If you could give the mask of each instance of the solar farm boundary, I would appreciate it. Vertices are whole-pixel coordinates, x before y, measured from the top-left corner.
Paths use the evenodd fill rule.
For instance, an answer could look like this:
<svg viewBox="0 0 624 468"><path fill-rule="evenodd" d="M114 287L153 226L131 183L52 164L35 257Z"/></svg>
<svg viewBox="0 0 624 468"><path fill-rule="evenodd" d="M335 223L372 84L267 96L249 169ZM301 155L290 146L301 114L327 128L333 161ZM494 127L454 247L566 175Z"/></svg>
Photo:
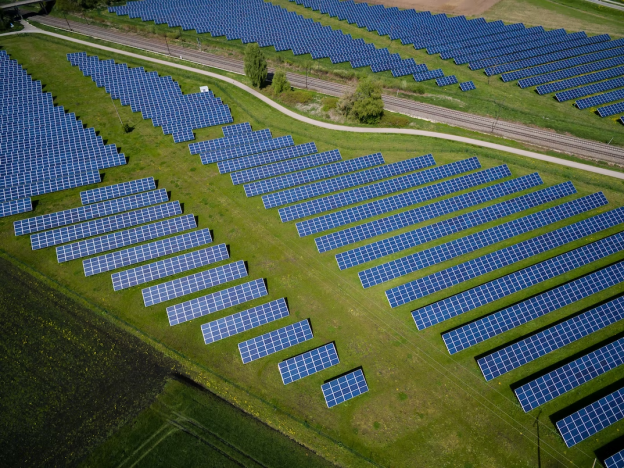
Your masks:
<svg viewBox="0 0 624 468"><path fill-rule="evenodd" d="M427 351L411 343L409 343L414 351L425 354L428 359L427 364L442 376L448 378L451 383L457 386L459 390L463 390L478 404L486 410L490 412L508 426L517 432L529 442L535 445L533 438L528 436L527 433L530 423L524 424L518 420L494 403L482 395L477 388L473 388L466 380L454 375L440 368L441 363ZM143 56L126 52L103 46L82 41L76 40L52 33L47 33L51 36L83 44L93 48L98 48L122 55L128 55L137 58L159 63L177 68L176 64L164 61L159 61ZM570 463L574 463L567 459L564 453L559 453L558 449L542 441L542 450L554 458L563 459ZM394 332L399 334L409 342L409 338L395 327L388 323L387 318L373 314L377 319L378 325L392 328ZM180 68L212 76L210 73L188 67L180 66ZM476 375L459 363L458 366L470 376L475 377ZM240 389L235 383L228 380L221 376L217 376L239 389ZM325 438L332 440L331 436L315 431L319 435ZM284 413L288 418L300 422L290 414ZM216 74L215 78L226 81L231 82ZM244 89L237 81L231 83ZM352 453L361 456L360 454L346 447ZM271 404L254 395L259 400L270 405ZM477 140L473 140L478 145L482 144ZM484 399L488 402L479 401L477 399ZM360 304L363 308L367 308L365 304ZM493 390L503 396L505 396L497 390ZM553 157L555 163L560 161ZM312 121L312 124L317 125L316 121ZM363 131L360 129L354 129L354 131ZM171 350L178 354L180 353L175 350ZM592 169L596 169L590 166L586 166ZM589 454L583 454L590 458ZM362 457L370 462L375 463L363 457ZM550 450L557 454L550 453ZM616 172L617 176L622 176ZM399 320L396 325L400 325ZM505 397L509 402L511 400ZM27 31L19 31L22 33ZM388 129L392 132L393 129ZM186 356L182 356L187 359Z"/></svg>
<svg viewBox="0 0 624 468"><path fill-rule="evenodd" d="M494 125L495 119L421 103L388 95L383 95L385 108L390 111L433 122L437 122L481 133L508 139L558 152L566 153L617 164L624 164L624 149L598 142L527 127L521 124L498 122ZM475 139L437 132L404 129L378 128L370 129L329 124L302 116L283 107L260 93L232 78L184 65L89 42L39 29L25 21L26 27L18 33L39 33L98 49L200 74L226 82L248 92L285 115L308 124L332 130L365 133L393 133L423 136L470 144L609 176L624 180L624 174L617 172L542 154ZM160 47L151 42L132 37L120 32L103 31L100 27L71 22L72 32L144 51L242 75L242 63L202 52L170 46L175 51L175 55L169 54L164 44ZM331 96L341 96L351 87L308 77L308 89ZM61 19L47 17L37 17L38 21L47 26L69 32ZM294 87L305 88L305 82L301 75L288 73L287 77ZM496 134L491 131L495 126Z"/></svg>

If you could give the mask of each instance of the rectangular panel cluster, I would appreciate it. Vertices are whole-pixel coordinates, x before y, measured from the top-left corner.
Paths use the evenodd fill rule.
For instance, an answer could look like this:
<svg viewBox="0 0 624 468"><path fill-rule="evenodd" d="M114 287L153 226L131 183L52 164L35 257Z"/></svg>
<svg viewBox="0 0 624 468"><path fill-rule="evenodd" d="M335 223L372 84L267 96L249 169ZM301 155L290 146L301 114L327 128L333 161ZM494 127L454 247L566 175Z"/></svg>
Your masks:
<svg viewBox="0 0 624 468"><path fill-rule="evenodd" d="M270 139L272 138L271 131L266 129L253 132L236 134L231 136L188 144L191 155L194 155L202 153L244 144L249 144Z"/></svg>
<svg viewBox="0 0 624 468"><path fill-rule="evenodd" d="M624 467L624 449L623 449L612 456L604 460L604 464L605 468L620 468Z"/></svg>
<svg viewBox="0 0 624 468"><path fill-rule="evenodd" d="M238 347L243 364L245 364L309 340L313 338L313 334L308 320L306 319L301 321L262 335L252 339L239 343Z"/></svg>
<svg viewBox="0 0 624 468"><path fill-rule="evenodd" d="M226 174L234 171L238 171L254 167L286 160L305 155L312 154L317 152L317 148L315 142L311 142L302 144L264 153L254 154L249 156L237 158L219 162L218 167L220 174Z"/></svg>
<svg viewBox="0 0 624 468"><path fill-rule="evenodd" d="M362 370L360 369L338 378L330 381L322 385L321 387L328 409L368 391L368 386Z"/></svg>
<svg viewBox="0 0 624 468"><path fill-rule="evenodd" d="M21 199L0 203L0 218L16 214L32 211L32 203L30 197Z"/></svg>
<svg viewBox="0 0 624 468"><path fill-rule="evenodd" d="M230 137L239 134L252 132L252 128L250 122L245 122L243 123L235 124L221 127L224 137Z"/></svg>
<svg viewBox="0 0 624 468"><path fill-rule="evenodd" d="M147 177L149 178L140 179L126 182L104 187L84 191L80 193L81 203L85 205L98 202L146 191L153 190L157 187L153 177Z"/></svg>
<svg viewBox="0 0 624 468"><path fill-rule="evenodd" d="M221 340L226 338L277 320L289 316L289 311L285 299L281 298L261 305L205 324L201 326L203 337L206 344Z"/></svg>
<svg viewBox="0 0 624 468"><path fill-rule="evenodd" d="M448 76L436 79L436 82L437 86L441 87L459 83L455 75L451 75L449 76Z"/></svg>
<svg viewBox="0 0 624 468"><path fill-rule="evenodd" d="M474 90L477 88L476 87L472 81L468 81L466 82L460 83L460 87L461 91L465 92L466 91Z"/></svg>
<svg viewBox="0 0 624 468"><path fill-rule="evenodd" d="M288 384L338 364L340 362L333 342L323 346L286 360L279 363L279 369L284 385Z"/></svg>
<svg viewBox="0 0 624 468"><path fill-rule="evenodd" d="M540 94L546 94L600 81L606 79L624 75L624 67L617 67L615 68L609 69L586 75L577 76L564 80L539 86L535 90ZM558 96L557 99L561 101L586 95L588 94L580 94L577 96L568 97L569 95L564 96L568 99L560 99ZM624 57L622 57L617 60L624 64Z"/></svg>
<svg viewBox="0 0 624 468"><path fill-rule="evenodd" d="M229 254L225 243L215 246L203 249L138 267L113 274L111 277L113 285L113 289L117 291L169 276L187 271L221 261L229 258Z"/></svg>
<svg viewBox="0 0 624 468"><path fill-rule="evenodd" d="M160 240L128 249L107 254L82 261L85 276L89 276L116 269L178 252L211 243L212 239L209 228L207 228Z"/></svg>
<svg viewBox="0 0 624 468"><path fill-rule="evenodd" d="M143 289L142 293L145 306L147 307L182 296L213 287L217 285L245 277L248 275L245 263L243 260L237 262L221 266L181 278L147 288Z"/></svg>
<svg viewBox="0 0 624 468"><path fill-rule="evenodd" d="M575 105L580 109L584 109L624 99L624 89L617 90L582 99L575 101Z"/></svg>
<svg viewBox="0 0 624 468"><path fill-rule="evenodd" d="M206 315L258 298L268 295L264 279L258 279L250 282L239 285L179 304L171 306L166 309L170 326L172 326Z"/></svg>
<svg viewBox="0 0 624 468"><path fill-rule="evenodd" d="M201 161L204 165L254 154L295 145L291 135L288 136L280 137L248 144L237 146L200 154Z"/></svg>
<svg viewBox="0 0 624 468"><path fill-rule="evenodd" d="M98 183L102 180L98 171L88 171L82 173L65 176L54 179L35 182L30 184L4 188L0 188L0 202L10 201L22 198L46 194L69 189Z"/></svg>
<svg viewBox="0 0 624 468"><path fill-rule="evenodd" d="M556 94L555 97L559 102L565 102L565 101L595 94L622 87L624 86L624 77L622 77L593 84L572 89L567 91L563 91ZM579 108L592 107L590 106L582 107L578 105ZM613 101L618 100L615 97ZM603 102L609 102L608 100Z"/></svg>

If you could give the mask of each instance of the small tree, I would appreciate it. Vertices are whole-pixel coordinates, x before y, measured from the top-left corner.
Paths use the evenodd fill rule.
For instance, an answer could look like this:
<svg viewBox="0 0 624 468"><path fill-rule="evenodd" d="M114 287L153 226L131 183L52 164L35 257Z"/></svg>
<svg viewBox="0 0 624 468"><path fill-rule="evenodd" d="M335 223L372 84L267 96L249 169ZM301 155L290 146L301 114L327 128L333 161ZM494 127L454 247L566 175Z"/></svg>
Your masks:
<svg viewBox="0 0 624 468"><path fill-rule="evenodd" d="M287 80L285 72L281 70L277 70L273 76L272 85L272 90L274 95L278 95L285 91L290 91L291 86L288 80Z"/></svg>
<svg viewBox="0 0 624 468"><path fill-rule="evenodd" d="M346 94L339 102L337 106L338 110L345 116L352 117L362 123L371 124L377 123L383 115L383 102L381 96L381 84L373 82L367 78L360 81L355 92Z"/></svg>
<svg viewBox="0 0 624 468"><path fill-rule="evenodd" d="M258 44L254 43L252 44L248 44L245 51L244 62L244 67L245 75L250 79L253 86L256 87L261 87L265 82L267 75L267 68L268 70L266 59L259 48Z"/></svg>

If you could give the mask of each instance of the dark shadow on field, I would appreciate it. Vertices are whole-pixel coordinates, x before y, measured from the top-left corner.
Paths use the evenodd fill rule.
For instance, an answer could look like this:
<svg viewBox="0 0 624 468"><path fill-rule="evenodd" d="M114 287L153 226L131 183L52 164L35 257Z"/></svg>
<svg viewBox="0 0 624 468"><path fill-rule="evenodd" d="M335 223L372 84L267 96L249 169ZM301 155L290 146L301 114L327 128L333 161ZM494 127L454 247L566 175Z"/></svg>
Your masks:
<svg viewBox="0 0 624 468"><path fill-rule="evenodd" d="M366 380L366 375L362 366L358 366L358 367L353 368L342 373L334 376L324 381L324 383L327 383L334 380L349 374L358 370L361 370Z"/></svg>
<svg viewBox="0 0 624 468"><path fill-rule="evenodd" d="M604 460L623 450L624 450L624 435L619 437L600 448L595 451L596 458L604 462Z"/></svg>

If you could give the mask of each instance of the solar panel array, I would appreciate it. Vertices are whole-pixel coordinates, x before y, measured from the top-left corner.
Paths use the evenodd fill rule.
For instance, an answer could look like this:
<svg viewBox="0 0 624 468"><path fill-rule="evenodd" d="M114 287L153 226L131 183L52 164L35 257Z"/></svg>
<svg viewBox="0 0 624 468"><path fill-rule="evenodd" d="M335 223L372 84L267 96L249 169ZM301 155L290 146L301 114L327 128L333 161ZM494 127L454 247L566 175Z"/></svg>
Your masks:
<svg viewBox="0 0 624 468"><path fill-rule="evenodd" d="M333 343L325 345L281 362L278 365L282 380L285 385L301 379L335 365L339 364L339 358L335 347Z"/></svg>
<svg viewBox="0 0 624 468"><path fill-rule="evenodd" d="M620 233L571 251L516 272L481 285L461 293L412 312L413 317L418 329L421 330L500 299L581 267L618 252L624 250L624 234Z"/></svg>
<svg viewBox="0 0 624 468"><path fill-rule="evenodd" d="M208 228L163 239L150 243L84 260L83 265L85 276L90 276L112 270L139 263L192 248L201 246L212 242L212 237Z"/></svg>
<svg viewBox="0 0 624 468"><path fill-rule="evenodd" d="M239 343L238 346L243 364L245 364L296 345L309 340L313 338L313 334L308 320L307 319L267 333L252 339Z"/></svg>
<svg viewBox="0 0 624 468"><path fill-rule="evenodd" d="M323 384L321 387L327 406L330 408L353 398L369 390L365 377L361 369L355 371Z"/></svg>
<svg viewBox="0 0 624 468"><path fill-rule="evenodd" d="M452 75L436 79L436 82L437 86L441 87L458 83L458 81L455 75Z"/></svg>
<svg viewBox="0 0 624 468"><path fill-rule="evenodd" d="M147 288L142 290L144 305L147 307L176 298L181 296L190 294L228 282L248 276L245 262L241 260L233 263L217 267L184 277L176 279ZM220 250L214 257L209 256L205 257L206 261L210 260L219 261L217 256L224 256L224 251ZM225 251L227 255L227 248Z"/></svg>
<svg viewBox="0 0 624 468"><path fill-rule="evenodd" d="M623 449L612 456L604 460L604 462L605 468L623 468L624 466L624 449Z"/></svg>
<svg viewBox="0 0 624 468"><path fill-rule="evenodd" d="M274 138L246 144L224 148L200 154L201 163L205 165L213 163L255 154L287 147L295 145L291 135Z"/></svg>
<svg viewBox="0 0 624 468"><path fill-rule="evenodd" d="M620 339L581 357L570 363L560 367L518 388L515 392L524 410L527 411L543 404L615 368L624 364L624 339Z"/></svg>
<svg viewBox="0 0 624 468"><path fill-rule="evenodd" d="M624 75L624 67L618 67L588 74L584 74L580 76L575 75L571 78L539 86L535 89L540 94L546 94L588 84L615 77ZM574 93L568 93L555 96L560 102L574 98L588 95L593 93L575 95L577 91ZM559 76L563 76L564 72L568 72L565 74L574 73L569 69L558 73ZM620 57L612 61L624 63L624 57ZM580 68L590 68L587 64ZM587 92L587 87L583 89ZM542 77L542 79L547 79Z"/></svg>
<svg viewBox="0 0 624 468"><path fill-rule="evenodd" d="M156 189L156 184L153 177L149 177L147 178L139 179L112 185L84 191L80 193L81 203L85 205L121 197L133 194Z"/></svg>
<svg viewBox="0 0 624 468"><path fill-rule="evenodd" d="M607 200L601 192L578 199L520 218L493 227L416 253L360 272L359 276L363 286L367 288L390 280L457 257L534 230L591 210L607 204ZM409 283L385 291L392 308L413 300L416 296L414 288L415 284Z"/></svg>
<svg viewBox="0 0 624 468"><path fill-rule="evenodd" d="M519 303L442 335L444 341L450 354L454 354L458 352L551 312L618 284L624 281L624 262L620 262L576 280Z"/></svg>
<svg viewBox="0 0 624 468"><path fill-rule="evenodd" d="M544 330L478 359L478 363L486 380L488 381L552 352L619 321L624 319L624 298L623 296ZM535 407L537 401L529 398L532 403L528 406ZM520 399L524 409L525 404Z"/></svg>
<svg viewBox="0 0 624 468"><path fill-rule="evenodd" d="M575 101L575 105L580 109L584 109L608 103L619 100L624 99L624 89L617 90L582 99Z"/></svg>
<svg viewBox="0 0 624 468"><path fill-rule="evenodd" d="M257 131L241 133L226 137L198 142L189 144L189 149L192 155L213 151L220 149L272 139L272 135L270 129L265 129Z"/></svg>
<svg viewBox="0 0 624 468"><path fill-rule="evenodd" d="M289 312L285 299L281 298L261 305L202 325L201 329L205 343L207 344L247 331L288 316Z"/></svg>
<svg viewBox="0 0 624 468"><path fill-rule="evenodd" d="M285 148L269 152L249 155L249 156L219 162L218 167L220 173L223 174L246 169L266 164L272 163L310 154L317 152L316 144L312 142Z"/></svg>
<svg viewBox="0 0 624 468"><path fill-rule="evenodd" d="M0 132L0 217L31 211L32 207L29 197L41 195L101 182L98 170L125 164L124 154L119 154L115 145L105 145L102 137L97 135L93 128L85 128L82 122L72 113L66 113L63 107L54 105L51 93L43 93L41 81L33 80L16 60L12 60L4 49L0 53L0 101L4 102L0 117L5 124Z"/></svg>
<svg viewBox="0 0 624 468"><path fill-rule="evenodd" d="M252 132L252 128L249 122L242 123L231 125L221 127L224 137L228 137L240 134Z"/></svg>
<svg viewBox="0 0 624 468"><path fill-rule="evenodd" d="M464 92L476 89L476 87L472 81L466 81L468 82L464 82L460 83L460 90Z"/></svg>
<svg viewBox="0 0 624 468"><path fill-rule="evenodd" d="M596 109L600 117L606 117L624 112L624 102L618 103L603 107ZM621 120L624 124L624 116L618 120Z"/></svg>
<svg viewBox="0 0 624 468"><path fill-rule="evenodd" d="M624 417L624 387L593 403L565 418L556 422L557 428L561 434L567 446L571 447L586 439L601 430L623 419Z"/></svg>
<svg viewBox="0 0 624 468"><path fill-rule="evenodd" d="M159 279L165 277L170 276L194 269L224 260L229 258L229 253L225 244L221 244L216 246L206 248L138 267L116 273L111 276L114 291L117 291Z"/></svg>
<svg viewBox="0 0 624 468"><path fill-rule="evenodd" d="M563 102L569 100L591 95L614 89L621 87L624 87L624 77L610 80L602 81L598 83L588 85L557 93L555 97L559 102ZM606 101L602 97L599 103L605 103L611 101ZM619 99L621 99L615 96L612 101ZM579 108L586 104L577 105ZM584 106L588 108L592 106Z"/></svg>
<svg viewBox="0 0 624 468"><path fill-rule="evenodd" d="M161 77L155 72L147 72L142 67L130 68L125 64L117 64L112 60L101 60L96 56L89 56L84 52L66 54L69 62L80 69L84 76L90 76L99 88L103 86L112 99L120 99L122 105L130 105L133 112L141 112L143 119L151 119L154 127L161 127L165 135L172 134L175 143L195 139L192 130L226 123L233 122L229 107L223 103L210 92L203 92L188 94L182 93L179 84L169 76Z"/></svg>
<svg viewBox="0 0 624 468"><path fill-rule="evenodd" d="M172 326L203 316L255 299L268 295L265 283L263 279L259 279L239 285L179 304L171 306L166 309L170 325Z"/></svg>

